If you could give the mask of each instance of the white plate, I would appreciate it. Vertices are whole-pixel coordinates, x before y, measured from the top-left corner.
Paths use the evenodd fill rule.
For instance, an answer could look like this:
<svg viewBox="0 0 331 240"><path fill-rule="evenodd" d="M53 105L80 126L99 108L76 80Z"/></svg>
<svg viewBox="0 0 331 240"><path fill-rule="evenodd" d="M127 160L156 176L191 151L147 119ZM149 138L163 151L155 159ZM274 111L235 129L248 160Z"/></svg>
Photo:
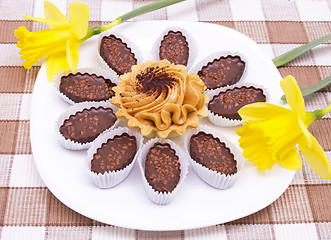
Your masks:
<svg viewBox="0 0 331 240"><path fill-rule="evenodd" d="M211 187L198 178L192 168L181 190L173 201L164 206L153 204L148 198L143 189L142 180L136 165L127 179L119 185L111 189L103 190L96 187L88 180L87 171L86 151L71 151L63 149L57 141L54 129L56 118L70 106L59 98L54 87L46 78L45 65L43 65L37 77L33 93L31 115L31 142L34 159L41 177L49 189L59 200L72 209L88 217L107 224L136 229L147 230L179 230L210 226L235 220L251 214L264 208L277 199L286 189L293 178L294 173L278 166L264 172L260 172L249 163L245 164L241 174L234 186L226 190L218 190ZM195 39L199 46L199 55L200 59L216 51L230 50L243 52L249 60L249 69L247 81L261 83L269 87L271 91L271 102L281 105L279 98L282 94L279 84L281 77L278 71L271 61L260 50L257 44L245 36L231 29L213 24L190 22L148 21L120 25L117 29L130 38L147 54L154 41L166 27L177 25L184 27ZM79 67L85 67L98 66L95 37L82 44L80 51L80 58ZM215 127L234 140L239 139L234 133L235 128L227 128ZM176 138L176 142L181 142L181 138Z"/></svg>

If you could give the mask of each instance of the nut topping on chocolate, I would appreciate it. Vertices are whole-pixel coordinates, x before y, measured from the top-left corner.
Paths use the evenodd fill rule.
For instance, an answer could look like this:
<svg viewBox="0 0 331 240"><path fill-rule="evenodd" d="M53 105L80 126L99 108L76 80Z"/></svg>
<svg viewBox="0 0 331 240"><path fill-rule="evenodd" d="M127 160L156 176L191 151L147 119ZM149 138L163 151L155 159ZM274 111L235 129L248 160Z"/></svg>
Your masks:
<svg viewBox="0 0 331 240"><path fill-rule="evenodd" d="M220 57L219 59L215 59L211 62L210 62L205 66L203 66L201 70L197 73L203 81L208 89L214 89L225 86L230 85L237 83L240 79L244 71L245 66L245 62L241 60L240 56L232 56L228 55L227 57Z"/></svg>
<svg viewBox="0 0 331 240"><path fill-rule="evenodd" d="M187 66L189 55L189 51L188 42L186 41L186 37L179 31L175 32L173 31L169 31L167 35L165 35L162 41L160 46L159 53L160 60L166 59L170 61L171 63L175 64L179 64Z"/></svg>
<svg viewBox="0 0 331 240"><path fill-rule="evenodd" d="M81 143L87 143L92 141L101 133L113 125L117 119L112 109L108 108L99 107L97 108L93 107L89 109L84 109L83 111L77 112L73 115L66 119L60 128L60 133L66 138L64 139L69 139Z"/></svg>
<svg viewBox="0 0 331 240"><path fill-rule="evenodd" d="M155 143L153 147L152 146L146 156L145 169L145 176L148 182L153 189L159 192L172 192L177 185L179 181L180 177L180 165L178 156L176 155L176 151L173 149L171 147L168 143L164 144L159 143Z"/></svg>
<svg viewBox="0 0 331 240"><path fill-rule="evenodd" d="M97 149L97 152L93 156L91 163L91 170L92 172L104 174L106 172L111 172L123 169L130 164L133 160L137 150L137 145L136 138L127 134L126 132L121 135L117 135L110 139L105 143L103 143L101 147Z"/></svg>
<svg viewBox="0 0 331 240"><path fill-rule="evenodd" d="M117 85L109 79L105 79L104 77L93 74L83 73L78 73L74 74L70 73L70 74L61 78L61 82L59 88L61 93L62 93L74 102L77 103L87 101L103 101L108 99L114 96L114 93L111 88Z"/></svg>
<svg viewBox="0 0 331 240"><path fill-rule="evenodd" d="M131 66L132 66L137 64L137 60L135 57L135 55L127 45L127 44L123 42L120 38L118 38L114 35L109 35L111 36L106 36L102 38L100 49L100 54L101 56L108 65L111 68L119 75L126 73L131 71Z"/></svg>
<svg viewBox="0 0 331 240"><path fill-rule="evenodd" d="M228 147L226 147L225 143L221 142L219 138L215 138L212 134L207 134L204 132L200 132L192 136L190 140L190 154L192 159L197 162L209 169L216 171L222 174L229 175L233 174L237 172L236 161L233 155Z"/></svg>
<svg viewBox="0 0 331 240"><path fill-rule="evenodd" d="M242 107L248 104L256 102L266 102L266 97L264 94L262 89L251 87L246 87L244 86L240 88L236 87L232 89L228 89L224 92L220 92L219 94L214 96L212 100L208 104L208 109L215 114L231 119L241 120L240 116L237 111Z"/></svg>

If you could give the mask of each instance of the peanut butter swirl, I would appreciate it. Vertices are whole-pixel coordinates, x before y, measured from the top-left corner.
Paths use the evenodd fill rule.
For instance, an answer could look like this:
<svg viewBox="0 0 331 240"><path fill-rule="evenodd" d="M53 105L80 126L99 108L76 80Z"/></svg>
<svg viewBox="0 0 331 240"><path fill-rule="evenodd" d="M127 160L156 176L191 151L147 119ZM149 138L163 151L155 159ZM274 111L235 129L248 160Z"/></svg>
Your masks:
<svg viewBox="0 0 331 240"><path fill-rule="evenodd" d="M115 96L112 100L113 104L117 105L119 109L116 114L117 118L127 119L129 127L139 127L143 136L150 136L154 131L162 138L167 138L171 132L179 134L183 134L187 127L198 127L198 118L207 116L207 110L205 106L208 101L208 97L204 95L205 85L198 75L192 74L188 74L184 66L171 64L168 60L163 60L159 61L149 61L143 64L133 66L132 71L121 76L121 81L119 85L113 88Z"/></svg>

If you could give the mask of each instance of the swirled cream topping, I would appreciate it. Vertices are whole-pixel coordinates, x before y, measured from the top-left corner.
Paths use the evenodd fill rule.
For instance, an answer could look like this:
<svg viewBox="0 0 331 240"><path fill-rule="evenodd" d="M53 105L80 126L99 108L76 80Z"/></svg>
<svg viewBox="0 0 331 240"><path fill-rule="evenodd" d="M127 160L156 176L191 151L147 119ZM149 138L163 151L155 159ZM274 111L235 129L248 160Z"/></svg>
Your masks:
<svg viewBox="0 0 331 240"><path fill-rule="evenodd" d="M168 60L163 60L159 61L149 61L143 64L136 65L132 67L132 71L121 76L121 80L119 85L113 88L115 95L111 102L120 108L115 115L119 118L127 119L129 128L139 127L143 136L149 136L155 132L162 138L167 138L171 132L182 135L188 127L198 127L198 118L207 116L206 102L208 104L208 97L204 95L205 85L198 75L192 74L188 74L184 66L171 64Z"/></svg>

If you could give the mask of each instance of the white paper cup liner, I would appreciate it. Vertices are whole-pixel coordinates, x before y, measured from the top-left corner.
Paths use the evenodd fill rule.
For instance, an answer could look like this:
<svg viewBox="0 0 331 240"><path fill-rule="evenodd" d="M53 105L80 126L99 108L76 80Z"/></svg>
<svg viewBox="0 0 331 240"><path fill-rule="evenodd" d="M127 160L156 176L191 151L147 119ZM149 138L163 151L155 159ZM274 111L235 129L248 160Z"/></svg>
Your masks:
<svg viewBox="0 0 331 240"><path fill-rule="evenodd" d="M264 86L260 84L254 83L250 83L247 82L243 83L239 83L225 87L220 88L213 90L208 91L206 94L210 100L211 101L216 94L217 96L220 92L224 92L229 89L233 89L236 87L240 88L241 87L253 87L262 89L264 94L266 97L266 102L270 102L270 98L271 98L270 92L267 87ZM231 119L215 114L208 109L208 105L207 104L208 114L208 120L215 125L221 126L224 127L229 127L241 125L243 122L243 120Z"/></svg>
<svg viewBox="0 0 331 240"><path fill-rule="evenodd" d="M189 161L194 170L200 178L213 187L220 189L226 189L230 187L234 184L240 173L243 164L245 160L239 147L234 143L226 137L221 134L220 132L209 126L204 125L200 125L197 129L192 129L188 131L185 136L184 143L184 147L187 152L187 155L190 156L190 141L191 136L198 133L202 131L208 134L212 134L215 137L220 139L220 141L225 143L226 147L228 147L234 156L234 158L237 162L237 173L230 175L226 175L207 168L201 164L196 162L189 156Z"/></svg>
<svg viewBox="0 0 331 240"><path fill-rule="evenodd" d="M182 149L176 144L172 141L168 139L155 138L148 141L141 149L138 154L138 161L145 190L149 198L155 203L161 205L168 204L175 196L178 192L180 188L181 188L186 177L188 172L188 157ZM179 158L181 172L180 177L178 184L172 192L167 193L159 192L153 189L149 184L146 179L145 174L145 164L146 156L149 150L156 143L166 143L170 144L171 148L175 150L176 154Z"/></svg>
<svg viewBox="0 0 331 240"><path fill-rule="evenodd" d="M105 79L109 79L109 80L117 85L119 84L120 80L119 76L111 69L95 68L89 67L91 68L79 68L75 70L77 71L68 70L64 70L57 74L54 79L54 83L57 89L57 91L60 97L66 102L70 104L75 104L75 102L59 91L60 83L61 83L61 79L63 76L67 76L71 73L75 74L76 73L83 73L81 74L87 73L91 75L93 74L104 77Z"/></svg>
<svg viewBox="0 0 331 240"><path fill-rule="evenodd" d="M132 169L135 163L138 154L138 150L142 147L143 139L142 135L138 132L132 129L125 127L119 127L119 128L108 130L103 133L99 135L99 137L94 140L91 145L87 152L87 156L89 169L88 170L88 174L91 180L97 187L102 188L110 188L115 186L120 183L128 176ZM134 158L131 163L124 168L120 170L105 172L104 174L92 172L91 169L91 162L94 155L100 147L110 139L113 139L116 135L120 136L124 133L128 133L127 134L136 138L137 146L137 151Z"/></svg>
<svg viewBox="0 0 331 240"><path fill-rule="evenodd" d="M237 51L218 51L211 54L199 61L193 66L191 67L190 72L190 73L197 74L201 70L203 66L205 66L210 62L221 57L225 57L229 55L232 56L240 56L241 60L245 62L245 66L244 71L241 77L238 82L239 83L247 81L247 77L249 73L250 70L249 63L248 59L245 54ZM206 89L205 92L208 93L209 91L213 91L210 89ZM217 89L212 89L215 90Z"/></svg>
<svg viewBox="0 0 331 240"><path fill-rule="evenodd" d="M100 48L102 40L103 37L106 36L114 35L118 38L120 38L123 42L127 44L127 45L131 50L132 53L134 53L135 57L137 60L137 64L141 64L144 62L144 58L142 53L140 49L132 40L128 38L124 35L119 32L112 30L108 31L106 31L100 34L99 33L98 40L97 49L98 55L97 53L97 58L99 62L101 67L104 69L109 69L114 70L110 68L110 67L104 60L101 56L100 53Z"/></svg>
<svg viewBox="0 0 331 240"><path fill-rule="evenodd" d="M75 104L68 108L65 112L60 115L56 123L56 127L55 132L56 130L57 137L60 143L64 148L72 150L80 150L89 148L92 142L82 143L77 142L70 139L66 139L60 132L59 130L62 125L66 119L67 119L72 115L85 109L89 109L93 107L99 108L97 107L111 108L115 114L117 110L117 107L113 105L109 102L103 101L105 102L84 102ZM119 123L119 119L117 119L113 125L108 129L107 130L115 128L118 124Z"/></svg>
<svg viewBox="0 0 331 240"><path fill-rule="evenodd" d="M186 41L188 42L189 51L189 55L188 62L186 68L187 71L189 71L198 55L198 46L196 42L192 36L191 36L187 30L181 27L176 26L172 26L167 28L161 33L152 46L151 52L152 58L152 59L156 61L160 60L159 55L159 49L162 41L165 35L167 35L169 31L175 31L173 32L179 31L186 37Z"/></svg>

